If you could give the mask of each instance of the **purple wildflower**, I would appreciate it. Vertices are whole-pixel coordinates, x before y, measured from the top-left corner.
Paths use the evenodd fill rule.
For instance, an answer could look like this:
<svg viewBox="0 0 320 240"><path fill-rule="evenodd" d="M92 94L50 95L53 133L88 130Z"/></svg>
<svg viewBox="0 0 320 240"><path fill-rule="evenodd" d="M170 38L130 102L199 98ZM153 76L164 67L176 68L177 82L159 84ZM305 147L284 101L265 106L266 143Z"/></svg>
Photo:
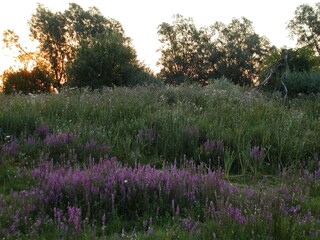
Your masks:
<svg viewBox="0 0 320 240"><path fill-rule="evenodd" d="M72 225L75 230L79 230L80 229L81 221L81 209L76 207L68 207L68 213L69 217L68 219L68 223Z"/></svg>
<svg viewBox="0 0 320 240"><path fill-rule="evenodd" d="M17 152L18 144L16 139L13 139L13 140L6 144L4 146L2 149L2 151L6 154L10 155L14 155L18 153Z"/></svg>
<svg viewBox="0 0 320 240"><path fill-rule="evenodd" d="M45 124L41 124L43 125L38 126L36 130L36 131L40 138L45 139L49 132L49 127Z"/></svg>
<svg viewBox="0 0 320 240"><path fill-rule="evenodd" d="M251 148L250 151L250 156L254 159L258 161L263 159L264 155L264 153L263 149L258 146L255 146Z"/></svg>
<svg viewBox="0 0 320 240"><path fill-rule="evenodd" d="M59 134L53 134L46 136L45 141L46 145L50 147L54 147L56 146L68 144L75 140L75 134L71 133L61 133Z"/></svg>
<svg viewBox="0 0 320 240"><path fill-rule="evenodd" d="M153 233L153 229L150 225L147 230L146 235L149 235Z"/></svg>
<svg viewBox="0 0 320 240"><path fill-rule="evenodd" d="M85 144L84 148L85 146L85 150L90 151L94 150L97 145L97 141L93 139L91 139Z"/></svg>
<svg viewBox="0 0 320 240"><path fill-rule="evenodd" d="M216 142L213 140L207 140L203 145L204 151L207 152L213 152L215 150L216 146Z"/></svg>
<svg viewBox="0 0 320 240"><path fill-rule="evenodd" d="M26 138L24 142L26 143L24 144L28 146L32 146L36 145L36 141L35 138L31 137L27 137L29 138Z"/></svg>

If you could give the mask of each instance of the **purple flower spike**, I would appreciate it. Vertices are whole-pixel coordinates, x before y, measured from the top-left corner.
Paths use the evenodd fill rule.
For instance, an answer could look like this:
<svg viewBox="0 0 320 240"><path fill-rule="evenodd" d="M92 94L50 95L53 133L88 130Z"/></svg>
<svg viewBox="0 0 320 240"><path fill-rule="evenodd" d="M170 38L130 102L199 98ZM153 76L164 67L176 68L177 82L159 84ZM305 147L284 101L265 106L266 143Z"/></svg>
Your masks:
<svg viewBox="0 0 320 240"><path fill-rule="evenodd" d="M2 150L5 154L12 155L18 154L17 153L18 144L16 140L17 139L13 139L13 140L5 145L4 146Z"/></svg>
<svg viewBox="0 0 320 240"><path fill-rule="evenodd" d="M213 140L207 140L203 145L205 151L208 152L213 152L215 150L216 146L216 142Z"/></svg>
<svg viewBox="0 0 320 240"><path fill-rule="evenodd" d="M251 148L250 151L250 155L253 159L258 160L262 160L264 156L264 152L263 149L258 146L255 146Z"/></svg>
<svg viewBox="0 0 320 240"><path fill-rule="evenodd" d="M44 139L48 134L49 132L49 127L45 124L43 124L39 126L36 130L36 131L40 138Z"/></svg>

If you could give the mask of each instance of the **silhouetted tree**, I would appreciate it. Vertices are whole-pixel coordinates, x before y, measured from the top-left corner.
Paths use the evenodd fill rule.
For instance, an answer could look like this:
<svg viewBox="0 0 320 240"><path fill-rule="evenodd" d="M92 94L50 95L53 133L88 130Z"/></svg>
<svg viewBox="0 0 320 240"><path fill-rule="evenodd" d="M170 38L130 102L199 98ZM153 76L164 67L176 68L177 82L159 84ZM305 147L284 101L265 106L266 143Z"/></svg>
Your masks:
<svg viewBox="0 0 320 240"><path fill-rule="evenodd" d="M31 72L25 69L19 69L21 70L11 72L7 71L3 74L4 80L4 84L3 89L5 94L22 93L24 94L33 93L33 94L50 92L52 84L52 79L49 73L45 71L38 68L34 68Z"/></svg>
<svg viewBox="0 0 320 240"><path fill-rule="evenodd" d="M261 37L255 33L252 22L245 18L233 19L230 24L226 25L222 23L218 22L211 26L213 32L216 37L215 45L219 52L213 54L212 61L217 76L219 77L223 76L237 84L244 85L251 85L255 79L257 80L263 62L270 50L270 46L269 42L265 37Z"/></svg>
<svg viewBox="0 0 320 240"><path fill-rule="evenodd" d="M22 46L22 45L19 40L19 36L12 30L7 29L3 33L3 41L5 45L5 47L13 51L17 51L19 53L16 57L20 64L21 63L23 67L22 68L26 70L31 67L37 67L37 68L45 71L49 71L50 67L50 64L46 59L42 52L38 50L33 52L34 51L28 51L26 47Z"/></svg>
<svg viewBox="0 0 320 240"><path fill-rule="evenodd" d="M191 18L186 19L180 15L176 15L173 24L163 23L159 26L158 33L162 44L161 49L161 56L160 63L162 67L160 75L167 82L179 83L187 81L198 82L212 78L219 78L224 76L237 84L244 85L252 84L252 81L257 79L263 61L270 49L269 43L267 39L255 33L251 22L245 18L235 19L228 25L218 22L214 24L209 28L201 28L199 31L195 26Z"/></svg>
<svg viewBox="0 0 320 240"><path fill-rule="evenodd" d="M316 69L319 65L319 59L316 55L314 51L311 47L305 46L307 47L294 48L286 49L288 52L288 64L290 71L307 72L313 69ZM284 51L284 49L278 49L274 47L273 48L269 55L266 59L263 64L265 69L272 65L273 64L281 58L282 51Z"/></svg>
<svg viewBox="0 0 320 240"><path fill-rule="evenodd" d="M73 63L68 70L68 77L71 86L84 87L88 86L92 89L100 88L104 86L110 86L108 87L117 86L128 85L135 72L139 67L134 49L124 41L121 35L114 33L108 33L89 41L83 41L80 45Z"/></svg>
<svg viewBox="0 0 320 240"><path fill-rule="evenodd" d="M313 7L307 4L303 4L298 7L295 11L295 15L293 19L289 23L287 27L290 30L291 36L297 36L297 41L300 46L309 46L316 51L318 56L320 56L320 1Z"/></svg>
<svg viewBox="0 0 320 240"><path fill-rule="evenodd" d="M51 71L53 72L55 83L59 86L67 80L66 70L68 65L72 63L75 57L81 41L89 41L98 36L110 32L117 32L125 41L129 41L129 39L125 38L122 28L119 22L112 19L107 19L101 14L97 8L91 8L87 11L85 11L78 5L74 3L71 3L66 11L53 13L43 5L39 4L29 23L31 34L32 37L40 42L39 49L45 54L51 65Z"/></svg>
<svg viewBox="0 0 320 240"><path fill-rule="evenodd" d="M209 58L213 50L210 40L210 35L205 28L198 30L195 26L193 20L190 18L185 18L180 15L175 15L173 24L163 23L158 27L158 34L160 38L159 40L162 45L160 50L162 54L159 63L161 66L160 77L164 79L166 82L178 84L187 81L194 82L198 82L204 79L208 79L210 71L210 67Z"/></svg>

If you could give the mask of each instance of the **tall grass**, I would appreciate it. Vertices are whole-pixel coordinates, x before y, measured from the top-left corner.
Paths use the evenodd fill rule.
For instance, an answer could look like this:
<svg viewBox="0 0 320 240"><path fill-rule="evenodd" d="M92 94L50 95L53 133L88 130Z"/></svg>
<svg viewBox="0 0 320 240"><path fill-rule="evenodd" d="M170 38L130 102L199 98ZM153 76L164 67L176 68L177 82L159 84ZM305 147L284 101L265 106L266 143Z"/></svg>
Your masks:
<svg viewBox="0 0 320 240"><path fill-rule="evenodd" d="M151 87L107 89L101 92L93 92L80 91L64 92L58 95L20 96L1 96L0 126L3 144L8 144L3 139L7 136L18 141L21 146L26 136L35 137L36 128L42 124L47 124L52 134L65 133L74 133L75 139L68 148L77 149L78 144L84 144L91 140L109 146L109 156L115 156L121 161L133 165L137 160L143 163L156 164L164 160L169 162L178 161L185 156L199 163L203 162L210 163L214 166L227 166L231 173L248 173L257 172L256 165L262 173L271 173L276 171L280 168L302 164L304 160L313 161L315 156L320 152L318 141L320 126L318 119L319 111L302 107L303 102L309 100L295 100L285 106L277 96L269 97L256 92L251 92L230 84L218 81L205 87L196 86L172 87ZM224 150L219 152L215 151L210 154L203 154L203 145L208 141L218 141L223 142ZM250 157L250 149L255 146L259 147L265 154L262 163L256 164L254 158ZM39 140L38 155L47 151L46 142ZM319 105L319 99L313 99L312 106ZM231 155L233 159L231 165L223 161L229 161Z"/></svg>
<svg viewBox="0 0 320 240"><path fill-rule="evenodd" d="M316 94L320 92L320 70L314 70L307 72L295 72L289 73L285 80L285 83L288 89L288 93L291 95L295 96L299 94Z"/></svg>
<svg viewBox="0 0 320 240"><path fill-rule="evenodd" d="M158 86L106 89L96 92L81 90L66 91L57 95L15 96L0 96L0 236L9 239L37 238L58 239L119 239L123 238L140 239L303 239L319 237L320 159L320 148L318 136L320 131L319 112L320 100L315 96L304 98L290 99L287 105L283 105L281 96L263 94L235 86L224 80L217 80L207 86L184 86L176 87Z"/></svg>

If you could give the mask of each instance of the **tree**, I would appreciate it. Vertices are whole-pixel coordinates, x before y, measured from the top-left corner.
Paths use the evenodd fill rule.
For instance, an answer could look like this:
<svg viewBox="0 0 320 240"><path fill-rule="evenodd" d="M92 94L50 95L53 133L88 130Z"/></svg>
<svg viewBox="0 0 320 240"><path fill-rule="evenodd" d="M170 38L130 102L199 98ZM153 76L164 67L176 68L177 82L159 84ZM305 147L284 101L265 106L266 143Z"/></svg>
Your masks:
<svg viewBox="0 0 320 240"><path fill-rule="evenodd" d="M159 63L162 67L160 75L167 83L181 83L187 81L194 82L198 82L207 78L210 71L209 57L212 51L210 43L210 36L205 28L198 30L195 26L193 20L190 18L185 18L180 15L175 15L173 24L163 23L158 27L158 32L162 46L160 49L162 55Z"/></svg>
<svg viewBox="0 0 320 240"><path fill-rule="evenodd" d="M31 72L25 69L19 69L21 70L11 72L7 71L3 74L4 80L4 84L3 89L5 94L20 93L26 94L31 93L33 94L50 92L52 83L52 79L49 73L45 71L38 68L34 68Z"/></svg>
<svg viewBox="0 0 320 240"><path fill-rule="evenodd" d="M5 45L5 47L13 51L17 51L19 53L16 57L17 60L22 64L22 68L25 70L36 67L41 70L48 71L49 69L49 63L45 58L43 54L39 51L32 52L27 50L24 46L22 46L19 40L19 36L12 30L8 29L3 32L3 41Z"/></svg>
<svg viewBox="0 0 320 240"><path fill-rule="evenodd" d="M71 3L66 11L53 13L43 5L39 4L29 23L32 38L39 41L39 49L45 54L51 65L51 70L54 76L56 85L61 86L62 83L67 81L67 75L66 70L68 65L72 63L75 57L81 41L89 41L99 35L109 32L117 32L126 42L131 40L125 37L120 23L112 19L107 19L95 8L91 8L87 11L85 11L78 5L74 3Z"/></svg>
<svg viewBox="0 0 320 240"><path fill-rule="evenodd" d="M5 30L3 33L3 41L6 47L12 50L16 50L18 54L16 58L22 66L19 66L19 70L15 70L11 67L4 72L3 77L3 91L8 94L15 93L37 93L50 92L52 85L52 80L49 70L48 63L41 53L40 51L31 52L21 45L19 41L19 36L12 30Z"/></svg>
<svg viewBox="0 0 320 240"><path fill-rule="evenodd" d="M261 37L255 33L252 22L245 18L233 19L230 24L226 25L222 23L218 22L211 26L213 32L216 37L215 45L219 52L214 53L211 59L217 76L221 77L223 76L237 84L244 85L250 85L258 79L258 75L262 67L263 62L270 50L270 46L269 42L265 37Z"/></svg>
<svg viewBox="0 0 320 240"><path fill-rule="evenodd" d="M262 62L267 55L270 48L268 40L255 33L251 22L245 18L237 19L233 19L229 25L217 22L209 28L202 28L198 30L195 26L191 18L186 19L179 15L177 15L173 24L163 23L159 26L158 33L162 44L161 51L162 55L160 61L162 67L160 75L167 82L181 83L186 81L199 82L213 78L225 77L240 85L249 85L258 78L258 74L262 67Z"/></svg>
<svg viewBox="0 0 320 240"><path fill-rule="evenodd" d="M104 86L109 86L109 87L125 85L129 85L131 77L138 68L138 63L134 49L124 41L121 35L114 33L108 33L90 40L90 42L86 41L81 42L80 47L79 47L74 61L68 70L68 76L70 85L80 87L88 86L92 89L100 88Z"/></svg>
<svg viewBox="0 0 320 240"><path fill-rule="evenodd" d="M291 71L306 72L308 72L318 67L319 65L319 57L316 56L314 51L310 46L307 46L303 47L294 49L290 49L288 50L289 54L288 64Z"/></svg>
<svg viewBox="0 0 320 240"><path fill-rule="evenodd" d="M269 55L265 60L263 64L265 66L262 68L266 69L283 57L281 56L282 52L286 50L288 53L288 65L291 72L308 72L313 69L316 69L319 65L319 59L316 55L313 49L308 46L304 46L306 47L295 48L285 49L278 49L274 47L273 46L272 50Z"/></svg>
<svg viewBox="0 0 320 240"><path fill-rule="evenodd" d="M297 37L297 43L301 46L308 46L312 48L316 51L318 56L320 56L320 2L315 4L314 8L308 4L304 4L297 7L294 18L290 21L287 27L289 30L292 37L295 36Z"/></svg>

